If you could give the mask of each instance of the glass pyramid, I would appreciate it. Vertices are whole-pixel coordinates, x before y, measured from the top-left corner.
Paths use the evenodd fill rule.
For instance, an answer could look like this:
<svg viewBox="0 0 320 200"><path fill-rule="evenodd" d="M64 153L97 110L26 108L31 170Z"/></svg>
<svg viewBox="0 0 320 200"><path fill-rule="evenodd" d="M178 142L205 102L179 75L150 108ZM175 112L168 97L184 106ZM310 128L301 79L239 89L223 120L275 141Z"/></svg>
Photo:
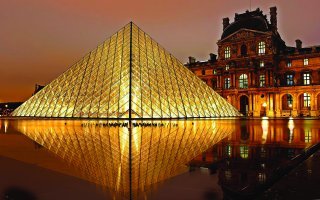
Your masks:
<svg viewBox="0 0 320 200"><path fill-rule="evenodd" d="M124 27L72 66L65 72L28 100L13 112L13 116L77 118L104 118L115 119L124 118L129 119L168 118L196 118L241 116L237 110L185 67L181 62L169 53L136 25L131 22Z"/></svg>

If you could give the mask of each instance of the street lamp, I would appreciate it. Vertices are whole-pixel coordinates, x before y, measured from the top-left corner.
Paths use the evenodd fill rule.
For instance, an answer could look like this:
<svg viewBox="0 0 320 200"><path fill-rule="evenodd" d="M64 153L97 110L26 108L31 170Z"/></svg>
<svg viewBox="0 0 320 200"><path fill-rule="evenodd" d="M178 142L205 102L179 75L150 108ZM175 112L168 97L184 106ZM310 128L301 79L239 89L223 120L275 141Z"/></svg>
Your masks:
<svg viewBox="0 0 320 200"><path fill-rule="evenodd" d="M266 111L267 103L265 101L262 105L264 109L264 116L266 116Z"/></svg>

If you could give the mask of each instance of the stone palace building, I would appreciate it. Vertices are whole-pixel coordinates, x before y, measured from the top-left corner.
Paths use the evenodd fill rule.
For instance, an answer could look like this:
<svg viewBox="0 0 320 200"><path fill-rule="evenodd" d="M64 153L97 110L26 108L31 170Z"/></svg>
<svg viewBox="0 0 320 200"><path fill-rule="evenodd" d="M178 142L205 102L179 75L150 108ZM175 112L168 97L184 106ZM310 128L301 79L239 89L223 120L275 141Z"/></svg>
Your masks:
<svg viewBox="0 0 320 200"><path fill-rule="evenodd" d="M208 61L200 62L193 57L189 57L189 61L186 66L205 82L213 88L244 115L258 117L262 116L275 117L299 117L306 116L315 117L320 116L320 46L303 47L301 40L297 39L295 47L287 46L278 32L277 19L277 7L270 7L270 20L259 8L252 12L247 11L241 14L235 14L234 22L230 23L229 18L223 18L223 32L220 39L217 43L218 47L218 59L216 54L210 54L210 58Z"/></svg>

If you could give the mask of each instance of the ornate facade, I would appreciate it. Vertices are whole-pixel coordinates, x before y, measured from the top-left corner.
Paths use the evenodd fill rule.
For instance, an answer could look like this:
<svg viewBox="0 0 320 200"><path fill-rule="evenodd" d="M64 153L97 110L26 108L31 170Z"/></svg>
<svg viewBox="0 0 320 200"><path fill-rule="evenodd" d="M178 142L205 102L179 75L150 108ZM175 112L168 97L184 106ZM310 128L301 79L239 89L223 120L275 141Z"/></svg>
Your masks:
<svg viewBox="0 0 320 200"><path fill-rule="evenodd" d="M287 46L278 32L277 21L277 7L270 7L270 19L269 21L260 9L251 12L247 11L241 14L235 14L234 22L230 23L228 18L223 18L223 32L221 38L217 43L218 47L218 60L214 54L210 54L210 60L203 62L197 62L194 57L189 57L189 61L186 66L239 110L243 115L258 117L262 116L277 117L291 117L308 116L315 117L320 116L320 46L302 47L302 40L296 40L296 47Z"/></svg>

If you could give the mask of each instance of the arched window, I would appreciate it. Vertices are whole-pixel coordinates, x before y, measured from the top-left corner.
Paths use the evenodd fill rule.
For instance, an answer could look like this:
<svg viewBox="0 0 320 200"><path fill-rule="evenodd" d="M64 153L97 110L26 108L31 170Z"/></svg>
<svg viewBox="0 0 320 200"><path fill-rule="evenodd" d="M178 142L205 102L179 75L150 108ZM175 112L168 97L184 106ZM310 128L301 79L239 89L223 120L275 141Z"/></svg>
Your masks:
<svg viewBox="0 0 320 200"><path fill-rule="evenodd" d="M241 47L241 56L246 56L247 54L247 46L243 44Z"/></svg>
<svg viewBox="0 0 320 200"><path fill-rule="evenodd" d="M239 88L243 88L241 89L245 88L248 88L248 79L247 74L241 74L239 78Z"/></svg>
<svg viewBox="0 0 320 200"><path fill-rule="evenodd" d="M310 104L311 98L310 94L306 93L303 93L303 106L306 107L310 107Z"/></svg>
<svg viewBox="0 0 320 200"><path fill-rule="evenodd" d="M260 55L264 55L265 53L265 42L264 41L260 41L258 44L258 54Z"/></svg>
<svg viewBox="0 0 320 200"><path fill-rule="evenodd" d="M224 56L225 54L225 59L229 59L231 56L231 52L230 47L226 47L225 49Z"/></svg>

